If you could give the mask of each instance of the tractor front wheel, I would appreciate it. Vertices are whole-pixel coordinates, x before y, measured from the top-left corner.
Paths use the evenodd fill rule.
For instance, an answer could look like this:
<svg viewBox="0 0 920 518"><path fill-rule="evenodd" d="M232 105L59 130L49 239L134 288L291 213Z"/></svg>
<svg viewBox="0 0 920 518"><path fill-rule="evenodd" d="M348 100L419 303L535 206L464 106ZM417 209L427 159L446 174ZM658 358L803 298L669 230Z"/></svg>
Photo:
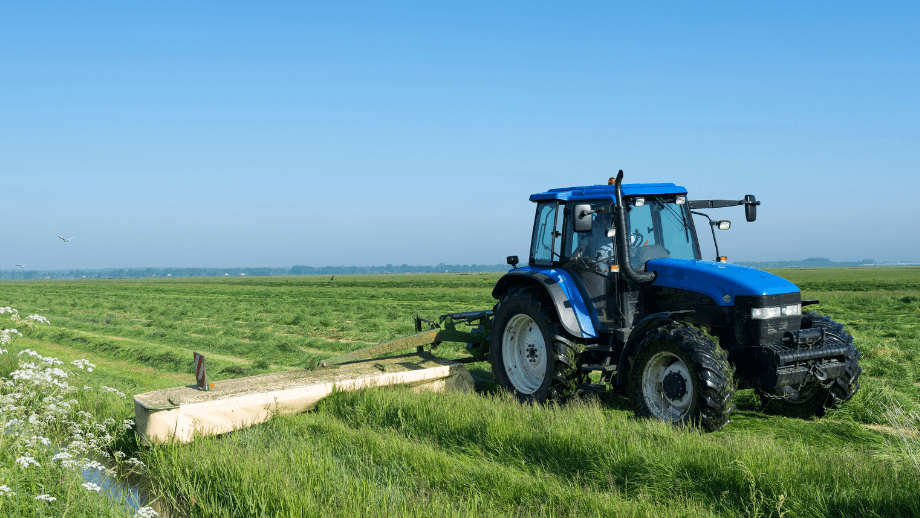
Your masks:
<svg viewBox="0 0 920 518"><path fill-rule="evenodd" d="M523 402L543 402L549 399L559 399L573 383L569 381L574 372L575 358L571 343L560 335L554 310L536 289L519 288L510 292L503 297L495 309L491 334L490 358L494 377L498 385L512 393Z"/></svg>
<svg viewBox="0 0 920 518"><path fill-rule="evenodd" d="M728 424L733 405L735 387L732 378L732 371L726 354L712 338L692 327L675 324L650 331L641 341L632 363L629 378L629 390L638 416L658 419L679 424L697 425L706 431L716 431Z"/></svg>

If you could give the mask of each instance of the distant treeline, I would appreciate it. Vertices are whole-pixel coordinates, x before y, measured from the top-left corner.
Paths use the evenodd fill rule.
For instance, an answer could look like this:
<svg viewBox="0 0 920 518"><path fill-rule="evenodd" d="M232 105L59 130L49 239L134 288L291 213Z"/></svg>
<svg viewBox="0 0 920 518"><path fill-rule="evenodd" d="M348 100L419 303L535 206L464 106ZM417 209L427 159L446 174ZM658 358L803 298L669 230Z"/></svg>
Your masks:
<svg viewBox="0 0 920 518"><path fill-rule="evenodd" d="M851 262L835 262L825 258L809 258L804 260L782 261L752 262L738 262L737 264L761 269L766 268L800 268L807 267L811 268L816 267L850 267L872 265L876 262L871 259L865 259L861 261Z"/></svg>
<svg viewBox="0 0 920 518"><path fill-rule="evenodd" d="M261 276L306 275L367 274L438 273L499 272L507 271L510 267L504 264L480 265L455 265L441 263L433 266L394 265L390 264L383 266L325 266L319 267L300 265L273 268L267 267L190 268L181 268L173 267L84 269L62 270L0 270L1 279L79 278L115 278L160 277L221 276ZM853 262L837 262L824 258L809 258L805 260L753 262L738 262L739 265L761 268L803 268L826 267L849 267L875 265L875 261L871 259Z"/></svg>
<svg viewBox="0 0 920 518"><path fill-rule="evenodd" d="M299 265L275 268L265 267L192 268L178 268L174 267L82 269L64 270L0 270L0 279L80 278L114 278L159 277L222 276L332 275L337 274L372 274L433 273L502 272L511 268L507 265L450 265L442 263L435 266L385 265L387 266L330 266L318 267Z"/></svg>
<svg viewBox="0 0 920 518"><path fill-rule="evenodd" d="M374 274L397 273L434 273L455 272L459 273L474 272L501 272L509 270L510 266L504 264L482 265L477 264L469 265L450 265L441 263L434 266L426 266L396 265L388 264L384 266L362 267L354 266L350 267L334 266L316 267L300 265L291 266L290 273L295 275L330 274Z"/></svg>

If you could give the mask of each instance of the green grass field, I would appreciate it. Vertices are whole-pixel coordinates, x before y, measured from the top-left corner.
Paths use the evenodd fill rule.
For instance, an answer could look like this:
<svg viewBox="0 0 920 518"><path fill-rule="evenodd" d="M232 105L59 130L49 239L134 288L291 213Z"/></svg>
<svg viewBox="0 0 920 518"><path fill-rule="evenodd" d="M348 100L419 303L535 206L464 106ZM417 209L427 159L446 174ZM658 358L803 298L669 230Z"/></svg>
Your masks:
<svg viewBox="0 0 920 518"><path fill-rule="evenodd" d="M920 361L920 269L863 269L775 270L801 287L804 299L819 298L821 305L809 307L846 325L862 355L861 389L853 400L822 419L806 421L763 415L751 390L739 392L730 426L710 435L636 419L624 399L576 401L562 406L524 406L490 389L486 364L472 365L483 390L477 394L424 394L396 388L333 394L311 413L276 418L264 425L220 437L199 439L189 445L130 450L148 464L148 482L179 515L210 517L229 516L920 516ZM205 353L212 380L308 366L312 361L413 332L413 315L434 318L443 313L492 308L491 289L499 274L478 275L397 275L324 277L194 278L4 282L0 287L0 305L46 316L52 325L35 327L9 347L13 351L27 347L68 361L84 357L98 366L91 379L130 394L193 382L192 351ZM130 398L100 408L117 420L133 417ZM444 356L461 354L457 345L437 350Z"/></svg>

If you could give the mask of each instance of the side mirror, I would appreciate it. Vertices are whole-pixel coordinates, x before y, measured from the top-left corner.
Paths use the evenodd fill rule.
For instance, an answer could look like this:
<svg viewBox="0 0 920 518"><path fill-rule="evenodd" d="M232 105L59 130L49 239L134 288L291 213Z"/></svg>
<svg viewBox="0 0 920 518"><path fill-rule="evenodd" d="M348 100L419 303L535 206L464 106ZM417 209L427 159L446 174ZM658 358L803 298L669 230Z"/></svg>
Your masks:
<svg viewBox="0 0 920 518"><path fill-rule="evenodd" d="M573 209L571 215L573 219L573 223L574 231L579 233L586 232L590 232L592 229L592 224L593 220L592 216L593 212L589 204L576 204Z"/></svg>
<svg viewBox="0 0 920 518"><path fill-rule="evenodd" d="M731 222L728 220L721 220L717 222L716 223L716 224L720 230L727 230L731 227Z"/></svg>
<svg viewBox="0 0 920 518"><path fill-rule="evenodd" d="M749 223L755 221L756 217L756 206L760 204L753 195L747 195L744 197L745 213L746 219Z"/></svg>

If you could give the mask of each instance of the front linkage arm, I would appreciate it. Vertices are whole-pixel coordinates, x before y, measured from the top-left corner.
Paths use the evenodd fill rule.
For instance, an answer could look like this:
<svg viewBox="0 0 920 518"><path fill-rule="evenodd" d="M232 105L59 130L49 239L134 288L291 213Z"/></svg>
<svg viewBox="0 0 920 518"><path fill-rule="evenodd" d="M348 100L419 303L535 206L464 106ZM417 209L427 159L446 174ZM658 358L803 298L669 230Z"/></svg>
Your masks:
<svg viewBox="0 0 920 518"><path fill-rule="evenodd" d="M440 316L437 323L416 315L415 320L416 333L378 344L362 349L330 358L320 363L321 367L329 367L348 362L377 357L413 347L419 352L423 352L425 346L435 347L444 342L465 342L472 357L454 360L463 363L483 361L487 358L492 311L487 310L478 312L452 313ZM456 327L461 324L472 328L467 331ZM423 329L423 323L428 325L429 329Z"/></svg>

